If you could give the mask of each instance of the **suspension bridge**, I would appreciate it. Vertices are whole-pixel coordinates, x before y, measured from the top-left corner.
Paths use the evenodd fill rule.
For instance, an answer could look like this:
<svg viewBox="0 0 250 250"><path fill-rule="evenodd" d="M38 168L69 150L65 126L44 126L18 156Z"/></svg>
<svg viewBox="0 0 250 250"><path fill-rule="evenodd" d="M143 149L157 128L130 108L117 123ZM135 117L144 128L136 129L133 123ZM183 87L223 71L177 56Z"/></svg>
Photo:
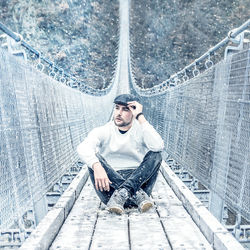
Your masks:
<svg viewBox="0 0 250 250"><path fill-rule="evenodd" d="M3 32L0 53L0 136L1 160L0 205L0 247L4 249L191 249L243 249L249 247L250 235L250 108L250 90L249 73L250 65L249 32L250 20L228 34L226 38L191 64L162 83L148 89L143 89L136 84L130 50L129 25L129 0L122 0L120 4L120 34L116 68L112 82L103 89L94 89L79 82L59 68L24 41L20 35L16 34L0 23L0 28ZM145 116L161 135L165 142L164 159L157 182L152 194L155 207L148 212L141 215L136 209L130 208L121 216L109 214L98 199L89 180L87 168L79 159L76 153L76 147L86 136L91 129L107 122L111 118L114 97L120 94L129 92L139 97L144 107ZM226 46L224 59L215 64L211 56L220 48ZM39 60L34 68L26 59L26 50L32 52ZM231 219L233 223L227 223Z"/></svg>

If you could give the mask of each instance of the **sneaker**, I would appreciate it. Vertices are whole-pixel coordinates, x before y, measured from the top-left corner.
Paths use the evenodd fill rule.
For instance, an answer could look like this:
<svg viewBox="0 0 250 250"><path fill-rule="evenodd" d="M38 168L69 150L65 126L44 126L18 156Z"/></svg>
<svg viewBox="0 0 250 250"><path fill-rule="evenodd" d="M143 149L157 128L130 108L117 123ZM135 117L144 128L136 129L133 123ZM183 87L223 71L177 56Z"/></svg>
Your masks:
<svg viewBox="0 0 250 250"><path fill-rule="evenodd" d="M153 208L153 203L149 196L148 196L146 192L145 192L141 189L135 193L137 194L133 196L135 197L133 197L135 202L138 207L139 211L142 213L148 211L152 206Z"/></svg>
<svg viewBox="0 0 250 250"><path fill-rule="evenodd" d="M126 201L130 196L128 191L124 188L122 188L118 190L115 190L107 204L107 207L108 211L113 212L120 215L121 214L124 212L124 207L123 207Z"/></svg>

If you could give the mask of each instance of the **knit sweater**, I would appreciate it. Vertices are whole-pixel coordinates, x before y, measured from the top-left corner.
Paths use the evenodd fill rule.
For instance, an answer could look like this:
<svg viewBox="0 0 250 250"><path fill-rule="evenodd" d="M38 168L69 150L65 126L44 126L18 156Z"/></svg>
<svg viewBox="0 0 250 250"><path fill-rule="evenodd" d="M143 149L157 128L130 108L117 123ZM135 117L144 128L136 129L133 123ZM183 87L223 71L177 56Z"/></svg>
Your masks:
<svg viewBox="0 0 250 250"><path fill-rule="evenodd" d="M138 167L142 161L145 155L149 151L162 151L164 146L163 140L153 127L147 121L141 124L136 120L134 120L132 126L125 134L120 134L118 127L114 124L114 120L109 122L103 126L93 129L88 135L82 143L77 146L77 151L81 159L86 163L88 167L92 167L94 163L99 162L99 161L96 155L97 151L103 157L104 157L108 164L116 170L134 168Z"/></svg>

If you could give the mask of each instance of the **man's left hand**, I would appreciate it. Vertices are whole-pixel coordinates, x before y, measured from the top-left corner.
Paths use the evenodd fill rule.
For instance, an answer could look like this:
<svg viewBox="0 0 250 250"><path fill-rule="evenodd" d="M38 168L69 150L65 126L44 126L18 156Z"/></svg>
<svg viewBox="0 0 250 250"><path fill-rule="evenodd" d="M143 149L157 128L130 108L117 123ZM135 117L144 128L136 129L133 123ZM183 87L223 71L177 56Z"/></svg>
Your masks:
<svg viewBox="0 0 250 250"><path fill-rule="evenodd" d="M133 102L128 102L128 107L131 111L134 117L135 119L137 115L143 111L143 105L135 101L131 101Z"/></svg>

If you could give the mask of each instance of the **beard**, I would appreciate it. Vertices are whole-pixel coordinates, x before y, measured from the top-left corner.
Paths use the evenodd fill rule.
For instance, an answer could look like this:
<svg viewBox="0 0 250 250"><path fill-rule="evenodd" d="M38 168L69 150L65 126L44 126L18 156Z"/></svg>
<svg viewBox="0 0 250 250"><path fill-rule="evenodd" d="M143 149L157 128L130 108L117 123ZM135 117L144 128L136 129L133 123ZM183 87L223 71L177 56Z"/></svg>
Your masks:
<svg viewBox="0 0 250 250"><path fill-rule="evenodd" d="M118 116L119 117L115 117L114 122L117 127L125 127L131 124L132 122L132 118L129 122L125 122L122 118ZM117 118L121 120L121 122L120 120L118 124L116 120Z"/></svg>

